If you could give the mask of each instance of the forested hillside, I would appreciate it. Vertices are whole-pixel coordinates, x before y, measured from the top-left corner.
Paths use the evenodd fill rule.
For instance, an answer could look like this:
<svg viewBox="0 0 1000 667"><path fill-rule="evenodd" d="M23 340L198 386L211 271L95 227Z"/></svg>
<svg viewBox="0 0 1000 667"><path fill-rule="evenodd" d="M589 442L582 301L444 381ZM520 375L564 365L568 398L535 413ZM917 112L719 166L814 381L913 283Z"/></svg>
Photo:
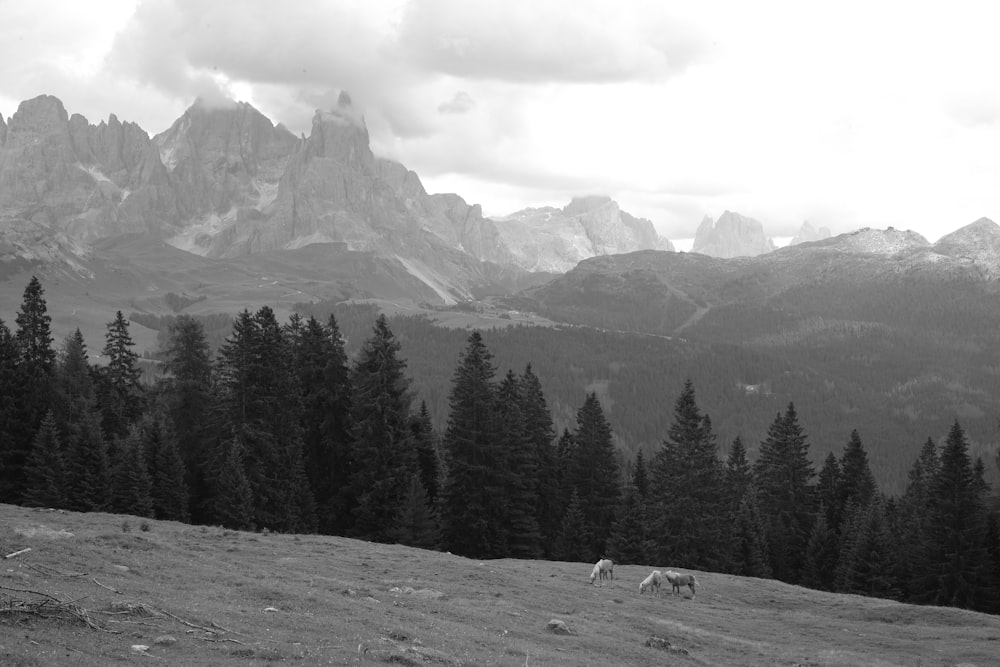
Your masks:
<svg viewBox="0 0 1000 667"><path fill-rule="evenodd" d="M621 563L669 562L709 571L773 578L817 588L998 612L1000 608L1000 531L986 475L987 461L973 453L959 419L948 420L945 437L927 437L914 457L895 456L905 483L902 493L885 493L872 472L865 438L855 427L817 463L813 440L793 400L774 411L775 392L734 383L728 396L741 396L766 427L751 455L739 428L731 440L718 429L730 415L713 417L696 391L697 377L766 371L794 377L794 367L769 367L773 359L737 347L573 329L564 339L556 329L517 327L491 332L436 329L422 318L390 319L358 305L321 319L296 314L283 324L269 307L239 313L214 359L201 321L183 315L167 323L162 377L145 384L123 313L107 324L101 367L90 364L87 344L78 330L55 346L41 282L31 279L12 330L0 324L0 389L4 413L0 425L0 502L86 511L109 511L245 529L334 534L445 550L475 558L543 558L589 562L606 554ZM662 420L657 440L631 453L616 445L630 417L608 418L631 397ZM428 342L451 347L450 353L413 354ZM552 388L561 388L572 403L558 405ZM440 387L441 394L421 390L415 379ZM619 351L622 340L635 343L627 356ZM435 424L429 404L446 413ZM637 399L644 392L658 394L645 404ZM622 378L650 377L649 385Z"/></svg>

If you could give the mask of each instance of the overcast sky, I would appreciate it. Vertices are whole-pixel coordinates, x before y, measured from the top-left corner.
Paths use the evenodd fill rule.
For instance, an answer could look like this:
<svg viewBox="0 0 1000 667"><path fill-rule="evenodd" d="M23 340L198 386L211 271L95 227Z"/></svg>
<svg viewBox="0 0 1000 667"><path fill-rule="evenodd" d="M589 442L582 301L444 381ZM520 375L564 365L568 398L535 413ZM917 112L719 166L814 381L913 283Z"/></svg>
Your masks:
<svg viewBox="0 0 1000 667"><path fill-rule="evenodd" d="M97 123L111 115L140 124L151 136L165 130L197 98L246 100L274 121L308 135L314 110L333 106L340 91L346 89L365 116L375 153L398 160L419 174L429 192L456 192L493 216L530 206L565 205L574 194L608 194L632 214L648 218L670 239L691 237L702 217L732 210L757 218L771 236L792 236L805 219L839 233L864 226L914 229L932 241L985 215L1000 223L1000 2L830 2L559 0L353 0L324 2L256 0L121 0L102 1L0 0L0 114L9 119L21 101L45 93L60 97L67 109Z"/></svg>

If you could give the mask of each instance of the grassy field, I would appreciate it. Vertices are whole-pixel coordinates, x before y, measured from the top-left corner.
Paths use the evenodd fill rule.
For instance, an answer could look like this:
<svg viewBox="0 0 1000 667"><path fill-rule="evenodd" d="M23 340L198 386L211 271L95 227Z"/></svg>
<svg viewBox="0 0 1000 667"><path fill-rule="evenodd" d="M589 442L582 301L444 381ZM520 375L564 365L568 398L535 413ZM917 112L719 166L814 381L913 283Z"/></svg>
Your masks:
<svg viewBox="0 0 1000 667"><path fill-rule="evenodd" d="M515 560L477 561L447 554L332 537L248 533L106 514L80 514L0 505L0 664L10 666L148 664L191 665L335 664L468 665L1000 665L1000 617L947 608L914 606L848 595L829 594L770 581L699 572L697 597L639 594L638 583L654 566L616 566L614 587L589 585L590 564ZM546 628L553 618L564 622L572 634L559 635ZM657 569L681 569L679 564L656 564Z"/></svg>

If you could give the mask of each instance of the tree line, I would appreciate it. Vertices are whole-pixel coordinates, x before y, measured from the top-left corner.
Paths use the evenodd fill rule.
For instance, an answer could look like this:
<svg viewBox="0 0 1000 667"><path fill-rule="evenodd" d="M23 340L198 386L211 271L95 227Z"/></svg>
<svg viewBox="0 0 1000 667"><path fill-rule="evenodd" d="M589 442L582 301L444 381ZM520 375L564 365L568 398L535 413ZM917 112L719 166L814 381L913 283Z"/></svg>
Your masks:
<svg viewBox="0 0 1000 667"><path fill-rule="evenodd" d="M183 314L170 322L163 352L164 373L152 384L143 384L126 319L120 313L107 325L102 366L91 364L79 330L55 347L41 283L32 277L12 331L0 320L0 502L88 511L106 511L252 530L322 533L443 550L474 558L541 558L591 562L606 555L621 563L651 563L783 580L813 588L1000 612L1000 535L996 515L987 510L988 488L981 459L971 460L962 426L956 421L942 447L929 439L911 468L904 494L892 498L878 491L859 433L853 431L840 456L830 453L818 473L809 457L809 441L793 403L776 415L753 463L738 436L722 461L710 416L699 408L691 380L681 389L666 436L647 462L641 451L623 467L598 394L588 393L570 426L557 433L539 378L530 364L501 374L479 330L470 333L451 376L447 421L438 433L425 403L417 399L399 341L381 314L353 358L348 358L337 320L294 315L282 325L269 307L240 313L213 360L202 323Z"/></svg>

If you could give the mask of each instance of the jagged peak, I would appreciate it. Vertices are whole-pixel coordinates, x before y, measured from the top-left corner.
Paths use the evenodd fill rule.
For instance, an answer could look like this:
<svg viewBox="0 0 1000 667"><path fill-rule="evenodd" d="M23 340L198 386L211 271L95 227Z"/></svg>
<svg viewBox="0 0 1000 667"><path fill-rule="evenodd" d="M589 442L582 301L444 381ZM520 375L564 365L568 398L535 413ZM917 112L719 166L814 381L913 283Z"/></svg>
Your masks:
<svg viewBox="0 0 1000 667"><path fill-rule="evenodd" d="M617 205L610 196L604 195L585 195L583 196L575 196L571 200L563 209L564 214L572 216L583 214L608 205Z"/></svg>
<svg viewBox="0 0 1000 667"><path fill-rule="evenodd" d="M320 122L327 122L342 126L352 126L367 132L365 121L362 113L354 107L351 97L347 91L341 91L338 97L337 103L335 107L325 111L321 110L317 110L314 116L313 122L314 126Z"/></svg>

